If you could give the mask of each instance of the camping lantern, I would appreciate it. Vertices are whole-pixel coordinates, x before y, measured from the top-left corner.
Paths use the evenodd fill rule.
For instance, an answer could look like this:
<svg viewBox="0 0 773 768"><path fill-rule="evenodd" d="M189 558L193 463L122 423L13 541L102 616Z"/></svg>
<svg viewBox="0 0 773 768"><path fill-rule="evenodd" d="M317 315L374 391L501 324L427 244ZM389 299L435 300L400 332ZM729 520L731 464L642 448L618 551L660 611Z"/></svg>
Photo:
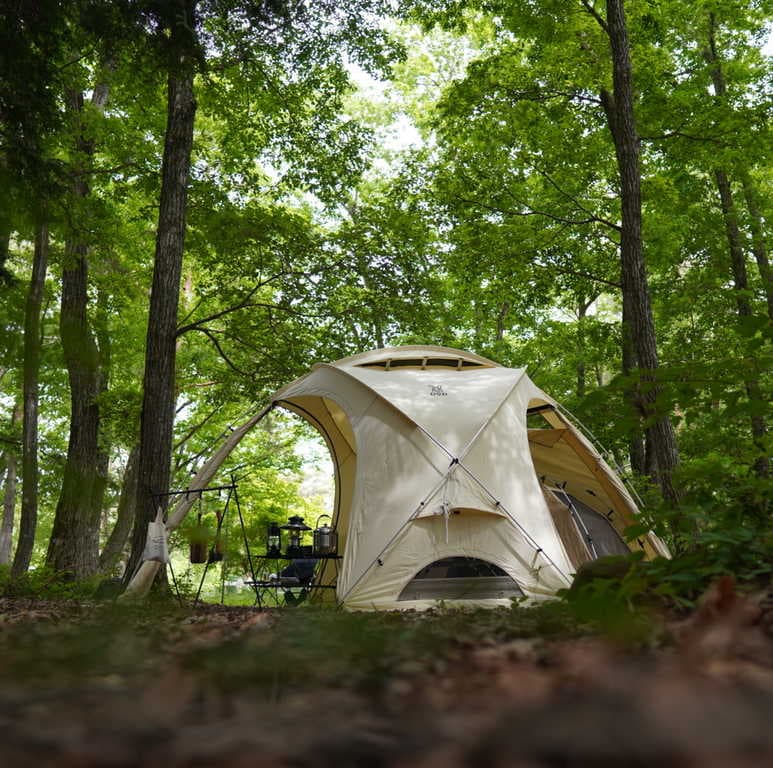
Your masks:
<svg viewBox="0 0 773 768"><path fill-rule="evenodd" d="M323 517L331 520L330 515L324 514L317 519L317 526L314 531L313 536L313 554L316 556L337 555L337 542L338 536L336 531L329 525L324 525L320 526L320 521Z"/></svg>
<svg viewBox="0 0 773 768"><path fill-rule="evenodd" d="M287 549L287 555L291 557L298 557L302 555L301 540L303 532L311 530L311 528L305 524L303 518L298 515L294 515L289 518L287 523L281 526L281 529L289 531L289 539Z"/></svg>
<svg viewBox="0 0 773 768"><path fill-rule="evenodd" d="M277 522L271 522L268 527L266 546L266 551L268 556L281 556L281 528Z"/></svg>

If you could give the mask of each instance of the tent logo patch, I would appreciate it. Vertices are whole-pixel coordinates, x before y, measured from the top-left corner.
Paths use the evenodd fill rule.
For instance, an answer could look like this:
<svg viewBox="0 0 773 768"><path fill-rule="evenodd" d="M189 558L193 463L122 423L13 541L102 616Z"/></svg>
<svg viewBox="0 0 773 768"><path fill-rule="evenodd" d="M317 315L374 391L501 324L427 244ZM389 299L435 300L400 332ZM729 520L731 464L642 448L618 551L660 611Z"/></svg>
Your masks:
<svg viewBox="0 0 773 768"><path fill-rule="evenodd" d="M441 385L430 385L430 396L440 397L449 395L447 394L449 393L445 391Z"/></svg>

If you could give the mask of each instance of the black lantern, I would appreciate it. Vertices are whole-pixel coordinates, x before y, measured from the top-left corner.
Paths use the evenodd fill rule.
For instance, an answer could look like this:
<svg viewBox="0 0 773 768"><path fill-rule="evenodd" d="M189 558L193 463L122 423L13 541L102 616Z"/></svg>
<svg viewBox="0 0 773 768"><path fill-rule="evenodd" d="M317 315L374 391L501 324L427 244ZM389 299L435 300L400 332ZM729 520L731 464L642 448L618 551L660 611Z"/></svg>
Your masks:
<svg viewBox="0 0 773 768"><path fill-rule="evenodd" d="M281 529L289 531L289 539L286 553L288 557L300 557L304 554L301 545L301 538L304 531L309 531L312 529L305 524L303 518L297 514L289 518L287 523L281 526Z"/></svg>
<svg viewBox="0 0 773 768"><path fill-rule="evenodd" d="M268 527L266 547L266 551L268 556L280 557L281 553L281 528L277 522L271 522Z"/></svg>

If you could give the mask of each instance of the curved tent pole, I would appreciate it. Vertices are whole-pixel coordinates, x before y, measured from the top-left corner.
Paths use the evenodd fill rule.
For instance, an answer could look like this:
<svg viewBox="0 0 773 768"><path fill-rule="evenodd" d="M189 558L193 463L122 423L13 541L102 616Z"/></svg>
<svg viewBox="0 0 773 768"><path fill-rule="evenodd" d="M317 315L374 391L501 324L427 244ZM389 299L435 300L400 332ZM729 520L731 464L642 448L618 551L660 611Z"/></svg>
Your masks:
<svg viewBox="0 0 773 768"><path fill-rule="evenodd" d="M194 492L207 486L227 458L247 433L275 408L275 404L272 402L230 433L212 456L198 471L192 480L188 489L191 493L183 494L169 515L166 524L167 533L178 527L198 497ZM120 598L142 598L146 596L161 566L158 561L143 561Z"/></svg>
<svg viewBox="0 0 773 768"><path fill-rule="evenodd" d="M564 417L565 421L570 425L575 427L580 434L587 439L590 444L597 452L602 460L606 461L610 458L614 469L615 469L623 485L640 509L645 506L641 498L624 468L620 465L613 453L606 448L595 436L588 427L566 408L555 400L552 404L555 410Z"/></svg>
<svg viewBox="0 0 773 768"><path fill-rule="evenodd" d="M248 432L275 408L273 401L269 406L265 407L246 422L232 431L218 449L198 471L189 485L189 490L193 491L204 488L208 485L227 458ZM195 501L186 493L175 505L167 520L166 526L168 531L178 527Z"/></svg>

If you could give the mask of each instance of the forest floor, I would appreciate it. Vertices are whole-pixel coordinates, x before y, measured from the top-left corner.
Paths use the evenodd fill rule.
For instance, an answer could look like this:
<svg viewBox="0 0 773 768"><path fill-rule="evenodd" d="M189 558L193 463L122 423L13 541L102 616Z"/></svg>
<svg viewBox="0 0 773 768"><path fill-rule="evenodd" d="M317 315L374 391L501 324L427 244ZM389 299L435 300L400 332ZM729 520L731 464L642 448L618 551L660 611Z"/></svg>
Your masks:
<svg viewBox="0 0 773 768"><path fill-rule="evenodd" d="M773 600L769 591L739 597L729 579L713 587L693 610L680 616L658 611L639 613L635 630L603 635L578 622L564 603L508 610L409 614L355 614L311 608L265 610L216 606L180 607L152 604L127 608L93 603L0 598L0 765L87 768L94 766L233 766L453 768L457 766L553 768L632 766L739 768L773 765Z"/></svg>

